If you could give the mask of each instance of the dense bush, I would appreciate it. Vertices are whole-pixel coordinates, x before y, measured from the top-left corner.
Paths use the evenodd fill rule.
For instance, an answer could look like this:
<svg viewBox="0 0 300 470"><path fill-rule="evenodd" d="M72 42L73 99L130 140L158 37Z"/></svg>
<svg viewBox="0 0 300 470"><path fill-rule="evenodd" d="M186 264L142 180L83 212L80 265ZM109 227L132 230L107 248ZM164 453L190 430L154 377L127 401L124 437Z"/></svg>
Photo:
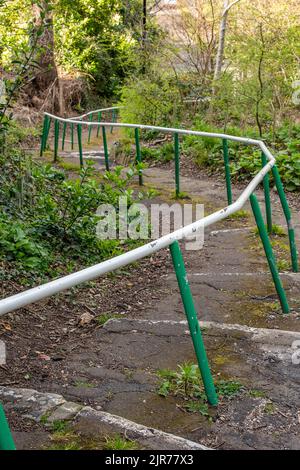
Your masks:
<svg viewBox="0 0 300 470"><path fill-rule="evenodd" d="M274 149L274 154L276 158L277 164L281 177L286 189L290 191L300 190L300 126L295 126L284 125L278 130L276 140L272 142L272 135L267 133L264 137L267 145ZM223 162L222 143L221 139L192 136L187 136L184 138L183 149L184 153L191 156L199 166L207 167L214 171L218 170L223 171ZM232 176L239 180L248 179L256 174L261 167L261 154L260 150L234 142L229 142L229 146L231 171ZM198 119L193 129L200 131L223 133L224 130L210 125ZM230 127L225 130L227 134L242 136L246 136L252 138L259 138L253 129L243 132L237 128Z"/></svg>
<svg viewBox="0 0 300 470"><path fill-rule="evenodd" d="M111 172L106 172L100 182L95 177L92 165L87 165L80 173L79 177L70 179L65 172L48 164L46 165L25 158L20 151L15 150L8 156L0 158L1 169L0 206L0 259L11 261L10 266L14 266L21 270L25 268L32 273L39 272L49 275L62 271L71 263L82 265L90 264L120 253L123 249L118 240L99 240L96 235L96 226L99 219L95 212L101 203L109 203L118 208L118 197L126 194L129 206L133 201L133 195L128 186L137 170L131 169L124 173L121 167L117 167Z"/></svg>
<svg viewBox="0 0 300 470"><path fill-rule="evenodd" d="M131 123L139 123L151 125L164 126L173 125L180 117L181 109L179 92L177 88L170 78L157 76L156 79L150 77L146 78L141 78L128 84L122 88L120 105L124 107L121 110L121 121Z"/></svg>

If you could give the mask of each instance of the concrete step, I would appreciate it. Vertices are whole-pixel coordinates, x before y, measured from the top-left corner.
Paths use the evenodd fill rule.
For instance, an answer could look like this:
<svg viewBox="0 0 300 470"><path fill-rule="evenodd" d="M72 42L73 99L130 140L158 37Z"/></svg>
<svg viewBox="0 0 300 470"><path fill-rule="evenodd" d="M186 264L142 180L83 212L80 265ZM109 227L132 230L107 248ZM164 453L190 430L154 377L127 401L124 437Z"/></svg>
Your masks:
<svg viewBox="0 0 300 470"><path fill-rule="evenodd" d="M92 354L70 352L66 373L73 377L73 385L64 385L65 395L69 400L101 408L105 411L147 426L156 428L210 446L222 444L224 448L244 449L249 448L300 448L298 414L300 403L299 391L300 379L300 368L293 360L296 351L294 342L300 340L300 333L277 330L260 329L210 322L201 322L204 339L214 376L239 381L245 389L240 396L230 400L221 400L218 410L210 409L211 421L197 413L182 412L182 399L172 396L163 399L157 392L159 382L157 371L166 368L176 370L179 364L195 360L191 339L186 322L114 319L107 322L98 333L99 349ZM62 384L53 383L52 391L60 391ZM271 410L269 415L265 408Z"/></svg>

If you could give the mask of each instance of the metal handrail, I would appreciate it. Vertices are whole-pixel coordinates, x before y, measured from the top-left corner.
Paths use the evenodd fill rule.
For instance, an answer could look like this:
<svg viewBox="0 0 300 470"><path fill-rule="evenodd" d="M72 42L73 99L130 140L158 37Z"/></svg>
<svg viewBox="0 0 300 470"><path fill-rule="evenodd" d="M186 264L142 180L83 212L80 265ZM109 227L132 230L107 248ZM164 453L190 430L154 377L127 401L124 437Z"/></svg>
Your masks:
<svg viewBox="0 0 300 470"><path fill-rule="evenodd" d="M63 277L4 299L0 300L0 315L7 313L42 299L53 295L82 283L92 280L102 275L120 268L137 261L171 245L175 241L183 240L193 235L201 229L209 226L228 217L242 208L257 187L274 164L275 159L266 165L256 176L233 204L201 219L191 224L177 230L158 239L121 255L75 273Z"/></svg>
<svg viewBox="0 0 300 470"><path fill-rule="evenodd" d="M67 118L71 120L78 119L80 120L86 117L91 115L105 112L110 111L118 110L124 108L121 106L115 106L113 107L103 108L91 111L80 116L78 116Z"/></svg>
<svg viewBox="0 0 300 470"><path fill-rule="evenodd" d="M208 400L212 405L216 405L218 400L209 367L190 287L186 275L184 263L178 242L191 237L200 230L228 217L241 209L250 198L251 204L275 286L284 313L289 313L289 307L285 292L280 278L272 248L257 199L253 193L261 182L267 177L272 170L289 228L290 242L294 236L294 230L291 224L291 216L274 157L263 141L230 135L172 128L136 124L118 123L113 123L114 127L135 129L136 144L138 153L140 153L138 129L155 130L160 132L173 133L175 137L175 159L177 158L176 168L179 176L179 167L178 163L179 155L179 135L193 135L203 137L219 138L226 142L230 140L258 147L267 161L263 161L263 167L247 186L235 202L231 203L226 207L158 239L121 255L95 265L1 300L0 301L0 316L43 299L85 282L90 281L115 270L137 261L168 247L170 248L174 267L198 362ZM43 152L49 131L49 121L54 119L55 127L55 154L57 153L59 134L59 122L70 123L72 127L77 124L78 138L81 160L82 156L81 125L100 126L104 129L113 125L107 122L82 121L82 118L101 111L97 110L86 114L79 118L61 118L49 113L45 113L41 152ZM228 185L228 157L224 169L227 165L226 181ZM224 149L228 154L227 143ZM105 131L102 138L105 139ZM232 197L231 191L228 196Z"/></svg>

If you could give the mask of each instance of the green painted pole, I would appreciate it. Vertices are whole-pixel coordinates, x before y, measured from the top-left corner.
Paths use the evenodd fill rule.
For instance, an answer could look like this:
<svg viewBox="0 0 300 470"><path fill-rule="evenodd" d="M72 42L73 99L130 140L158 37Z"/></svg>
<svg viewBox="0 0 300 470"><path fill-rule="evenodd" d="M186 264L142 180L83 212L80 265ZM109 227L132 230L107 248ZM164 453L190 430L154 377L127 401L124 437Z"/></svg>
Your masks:
<svg viewBox="0 0 300 470"><path fill-rule="evenodd" d="M74 125L75 124L71 123L71 150L75 149L74 148Z"/></svg>
<svg viewBox="0 0 300 470"><path fill-rule="evenodd" d="M47 120L48 116L46 114L44 117L42 133L41 140L40 153L40 157L44 156L43 155L43 152L45 149L46 134L48 125L48 121Z"/></svg>
<svg viewBox="0 0 300 470"><path fill-rule="evenodd" d="M223 139L223 154L225 170L225 177L226 181L227 195L228 205L232 205L232 193L231 182L230 165L229 156L228 143L227 139Z"/></svg>
<svg viewBox="0 0 300 470"><path fill-rule="evenodd" d="M98 116L97 118L98 122L101 122L102 118L102 113L100 112L98 112ZM97 128L97 137L99 137L100 131L100 127L102 126L98 125Z"/></svg>
<svg viewBox="0 0 300 470"><path fill-rule="evenodd" d="M106 130L105 126L102 126L102 130L103 144L104 149L105 163L106 171L109 171L109 154L107 141Z"/></svg>
<svg viewBox="0 0 300 470"><path fill-rule="evenodd" d="M271 206L270 189L270 178L269 173L267 173L264 178L263 183L265 199L265 204L266 216L268 233L271 234L273 229L272 222L272 210ZM267 159L263 151L262 153L262 167L263 167L268 164L267 163Z"/></svg>
<svg viewBox="0 0 300 470"><path fill-rule="evenodd" d="M218 399L210 369L197 315L189 283L187 279L187 276L183 258L179 244L176 240L170 246L171 255L176 275L185 312L187 318L192 339L198 363L199 368L202 378L207 398L209 403L215 407L218 403Z"/></svg>
<svg viewBox="0 0 300 470"><path fill-rule="evenodd" d="M90 144L91 140L92 126L88 126L88 144ZM93 120L93 114L90 114L89 119L90 122L94 121Z"/></svg>
<svg viewBox="0 0 300 470"><path fill-rule="evenodd" d="M140 142L139 129L137 128L135 128L135 136L136 154L136 161L137 163L141 163L142 161L141 153ZM143 178L142 171L140 168L139 173L139 185L142 186L143 184Z"/></svg>
<svg viewBox="0 0 300 470"><path fill-rule="evenodd" d="M65 146L66 131L67 129L67 122L64 122L63 128L62 141L62 150L64 150Z"/></svg>
<svg viewBox="0 0 300 470"><path fill-rule="evenodd" d="M179 137L178 133L174 133L174 145L175 165L175 192L176 198L178 198L180 193L180 154Z"/></svg>
<svg viewBox="0 0 300 470"><path fill-rule="evenodd" d="M274 256L272 246L268 234L261 211L257 198L253 193L250 197L250 201L260 236L265 252L272 276L282 309L283 313L288 314L290 310L286 295L279 274L275 257Z"/></svg>
<svg viewBox="0 0 300 470"><path fill-rule="evenodd" d="M0 403L0 450L16 450L16 449L10 429L2 406Z"/></svg>
<svg viewBox="0 0 300 470"><path fill-rule="evenodd" d="M273 166L272 171L278 193L281 203L286 220L288 228L289 241L290 245L290 251L291 255L292 265L293 272L299 272L298 257L298 253L295 238L295 232L293 224L291 212L287 201L284 189L279 172L277 166Z"/></svg>
<svg viewBox="0 0 300 470"><path fill-rule="evenodd" d="M48 123L45 139L44 149L45 151L47 147L47 143L50 131L51 125L52 120L51 119L48 115Z"/></svg>
<svg viewBox="0 0 300 470"><path fill-rule="evenodd" d="M77 126L77 134L78 140L79 154L80 162L80 166L82 169L84 165L83 160L82 143L82 126L83 125L79 124Z"/></svg>
<svg viewBox="0 0 300 470"><path fill-rule="evenodd" d="M55 125L54 132L55 130L54 141L54 162L57 162L58 156L59 137L59 130L60 124L58 120L55 120Z"/></svg>

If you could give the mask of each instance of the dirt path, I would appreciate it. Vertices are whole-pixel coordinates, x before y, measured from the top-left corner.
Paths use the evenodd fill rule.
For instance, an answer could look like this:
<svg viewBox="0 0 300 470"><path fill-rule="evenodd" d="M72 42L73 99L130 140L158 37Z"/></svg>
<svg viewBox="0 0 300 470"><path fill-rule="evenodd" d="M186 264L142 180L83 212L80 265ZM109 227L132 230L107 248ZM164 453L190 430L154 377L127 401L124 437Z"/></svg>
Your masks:
<svg viewBox="0 0 300 470"><path fill-rule="evenodd" d="M4 337L9 349L8 367L0 371L1 385L28 387L43 391L60 393L70 400L125 417L136 422L184 437L211 447L229 449L293 448L300 449L299 420L300 399L298 391L300 382L300 366L292 363L293 341L299 339L300 325L300 274L281 273L292 311L291 316L282 314L264 255L257 236L253 232L254 222L248 205L242 217L227 219L206 231L204 248L199 251L183 251L194 299L203 328L205 341L214 376L218 380L236 381L242 386L239 395L222 400L217 409L210 408L208 415L186 412L181 397L161 397L157 392L159 384L158 371L164 369L176 370L178 364L195 360L175 277L167 249L136 267L124 270L115 277L107 277L89 285L4 317ZM203 177L181 177L181 190L189 195L191 201L204 204L206 214L226 205L224 184ZM172 169L152 168L145 171L145 184L160 191L154 202L173 202L174 181ZM6 400L8 412L13 414L13 423L17 439L24 440L24 429L16 417L18 411ZM288 260L287 237L278 237L273 240L279 254ZM272 194L274 223L284 225L284 220L275 194ZM83 327L78 324L82 313L88 310L94 314L94 320ZM108 313L111 318L104 326L99 325L98 317ZM300 243L300 223L296 228L298 247ZM234 198L241 190L234 188ZM26 423L26 435L31 432ZM101 168L103 163L100 159L97 164ZM299 222L299 211L294 218ZM263 195L258 191L260 202Z"/></svg>

